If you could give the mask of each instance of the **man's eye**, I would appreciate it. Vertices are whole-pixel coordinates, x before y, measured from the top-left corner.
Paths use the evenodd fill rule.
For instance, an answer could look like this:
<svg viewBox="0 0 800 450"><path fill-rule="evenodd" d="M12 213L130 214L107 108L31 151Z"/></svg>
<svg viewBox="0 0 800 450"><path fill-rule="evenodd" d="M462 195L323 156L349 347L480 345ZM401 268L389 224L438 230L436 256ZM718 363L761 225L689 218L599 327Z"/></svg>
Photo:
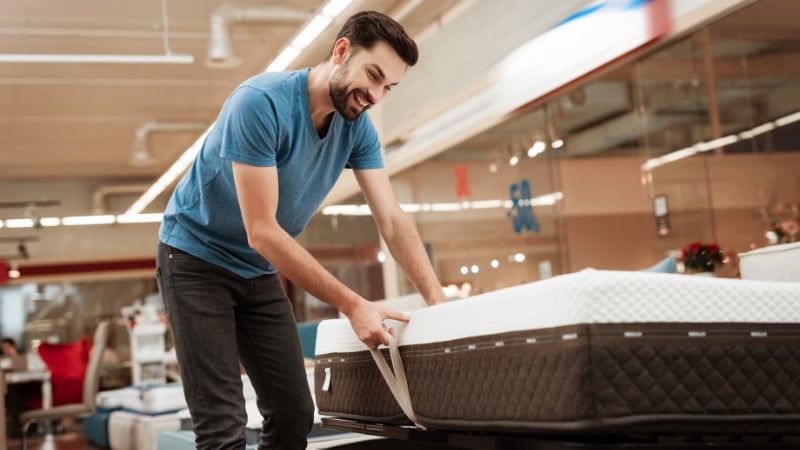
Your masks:
<svg viewBox="0 0 800 450"><path fill-rule="evenodd" d="M374 80L378 78L377 74L376 73L372 71L368 71L369 78Z"/></svg>
<svg viewBox="0 0 800 450"><path fill-rule="evenodd" d="M392 90L392 87L388 85L384 87L384 89L387 93L388 92Z"/></svg>

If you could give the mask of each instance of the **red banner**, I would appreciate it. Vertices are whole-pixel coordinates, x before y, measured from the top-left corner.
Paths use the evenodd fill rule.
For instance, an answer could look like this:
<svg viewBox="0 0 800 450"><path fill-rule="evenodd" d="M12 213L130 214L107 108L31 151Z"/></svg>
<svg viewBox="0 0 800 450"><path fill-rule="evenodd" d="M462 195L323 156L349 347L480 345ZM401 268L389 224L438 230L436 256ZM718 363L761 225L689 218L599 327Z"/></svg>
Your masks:
<svg viewBox="0 0 800 450"><path fill-rule="evenodd" d="M455 168L456 186L455 184L457 198L467 197L471 196L471 190L468 178L467 169L466 164L460 164Z"/></svg>
<svg viewBox="0 0 800 450"><path fill-rule="evenodd" d="M9 266L7 262L5 261L0 261L0 285L4 285L8 283L9 278L8 274Z"/></svg>

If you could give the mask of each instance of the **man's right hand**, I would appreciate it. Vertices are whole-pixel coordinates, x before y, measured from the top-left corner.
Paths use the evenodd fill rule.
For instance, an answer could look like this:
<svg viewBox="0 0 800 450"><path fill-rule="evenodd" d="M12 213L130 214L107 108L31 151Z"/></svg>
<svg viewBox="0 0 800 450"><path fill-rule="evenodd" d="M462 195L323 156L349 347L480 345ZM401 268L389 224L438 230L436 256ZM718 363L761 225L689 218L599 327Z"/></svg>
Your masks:
<svg viewBox="0 0 800 450"><path fill-rule="evenodd" d="M352 328L355 332L357 337L361 341L371 349L377 349L379 345L388 345L388 339L385 333L391 333L394 335L393 329L388 328L383 320L390 319L407 322L411 319L404 314L377 305L362 298L349 312L344 314L348 317Z"/></svg>

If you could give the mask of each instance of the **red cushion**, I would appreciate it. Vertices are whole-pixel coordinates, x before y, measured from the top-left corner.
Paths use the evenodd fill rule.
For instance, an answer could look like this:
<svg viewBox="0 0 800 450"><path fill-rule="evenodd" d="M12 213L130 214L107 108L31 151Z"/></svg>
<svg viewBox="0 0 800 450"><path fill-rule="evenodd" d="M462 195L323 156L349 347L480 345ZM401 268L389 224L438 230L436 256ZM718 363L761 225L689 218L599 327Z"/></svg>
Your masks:
<svg viewBox="0 0 800 450"><path fill-rule="evenodd" d="M83 403L83 386L84 378L88 364L88 358L91 344L84 338L77 342L68 344L60 344L42 343L38 349L40 356L51 372L52 398L52 406L74 403Z"/></svg>

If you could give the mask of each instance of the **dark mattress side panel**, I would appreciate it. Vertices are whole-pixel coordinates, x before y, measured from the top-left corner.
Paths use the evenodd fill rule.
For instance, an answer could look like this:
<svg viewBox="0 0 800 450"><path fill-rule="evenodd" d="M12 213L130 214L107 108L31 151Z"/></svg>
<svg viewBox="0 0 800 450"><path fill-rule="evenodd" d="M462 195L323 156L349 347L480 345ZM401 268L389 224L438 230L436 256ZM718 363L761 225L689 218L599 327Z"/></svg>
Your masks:
<svg viewBox="0 0 800 450"><path fill-rule="evenodd" d="M583 325L471 338L441 343L401 347L414 409L421 423L433 428L496 431L656 432L660 433L743 432L800 433L800 331L795 325L746 324L615 324L587 326ZM329 363L320 358L316 371L318 405L322 414L391 423L402 420L402 415L367 351L355 354L336 355ZM332 372L330 390L322 391L326 367Z"/></svg>
<svg viewBox="0 0 800 450"><path fill-rule="evenodd" d="M378 422L390 424L406 424L410 423L395 400L368 351L352 354L323 355L321 359L331 359L337 362L320 362L320 357L318 357L314 375L316 404L320 414L345 418ZM327 390L322 388L326 383L326 368L330 374ZM344 362L339 360L345 358Z"/></svg>

